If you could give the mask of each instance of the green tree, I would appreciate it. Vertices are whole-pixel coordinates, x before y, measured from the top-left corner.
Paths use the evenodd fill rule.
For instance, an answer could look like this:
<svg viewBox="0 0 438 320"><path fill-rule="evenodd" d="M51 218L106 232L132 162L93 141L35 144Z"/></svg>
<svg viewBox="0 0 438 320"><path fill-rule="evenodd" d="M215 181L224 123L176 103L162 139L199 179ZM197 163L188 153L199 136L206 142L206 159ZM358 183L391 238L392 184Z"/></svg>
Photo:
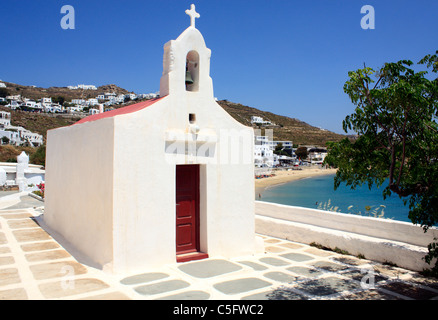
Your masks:
<svg viewBox="0 0 438 320"><path fill-rule="evenodd" d="M427 55L414 67L427 69L423 71L413 71L413 61L405 60L386 64L378 70L367 67L349 73L349 79L344 86L344 92L348 94L352 102L356 107L354 113L346 117L342 124L345 132L354 131L359 135L354 143L347 139L334 143L329 143L329 153L324 162L339 169L335 177L335 189L343 182L352 188L366 183L370 188L374 184L380 186L387 183L382 194L384 198L394 193L403 199L404 203L409 205L409 219L415 224L420 224L425 232L432 226L438 223L438 127L437 123L438 111L438 60L438 51L433 55ZM429 264L434 257L438 257L437 243L431 243L425 259ZM438 275L438 263L431 269Z"/></svg>
<svg viewBox="0 0 438 320"><path fill-rule="evenodd" d="M282 153L283 148L283 144L281 142L277 144L273 152L278 155L281 155Z"/></svg>
<svg viewBox="0 0 438 320"><path fill-rule="evenodd" d="M45 145L41 145L36 149L35 153L32 154L30 158L30 163L40 165L45 166L46 151L46 147Z"/></svg>
<svg viewBox="0 0 438 320"><path fill-rule="evenodd" d="M65 101L65 97L61 96L56 96L58 97L52 97L52 102L55 103L60 103L58 104L63 105Z"/></svg>
<svg viewBox="0 0 438 320"><path fill-rule="evenodd" d="M305 147L300 147L298 148L297 148L295 152L296 156L303 160L307 158L308 154L307 148Z"/></svg>
<svg viewBox="0 0 438 320"><path fill-rule="evenodd" d="M273 153L281 156L282 155L286 156L290 156L292 155L288 153L287 148L286 150L281 142L279 143L278 143L273 152Z"/></svg>
<svg viewBox="0 0 438 320"><path fill-rule="evenodd" d="M8 89L4 88L0 88L0 97L5 98L8 96L9 96L9 92Z"/></svg>

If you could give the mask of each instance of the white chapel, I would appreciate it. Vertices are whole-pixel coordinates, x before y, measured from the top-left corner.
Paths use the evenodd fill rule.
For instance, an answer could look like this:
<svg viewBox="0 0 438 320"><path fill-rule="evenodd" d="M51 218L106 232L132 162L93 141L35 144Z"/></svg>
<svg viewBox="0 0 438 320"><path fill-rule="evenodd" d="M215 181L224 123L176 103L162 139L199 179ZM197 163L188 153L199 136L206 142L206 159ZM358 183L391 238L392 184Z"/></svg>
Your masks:
<svg viewBox="0 0 438 320"><path fill-rule="evenodd" d="M96 264L108 272L133 272L161 266L165 264L214 257L230 258L256 253L254 203L253 129L237 122L217 104L214 98L210 67L211 50L207 48L203 37L194 24L199 15L193 6L185 12L190 16L190 26L176 39L164 44L163 73L160 82L160 97L110 111L89 116L70 126L48 131L46 163L46 194L44 220L48 226Z"/></svg>

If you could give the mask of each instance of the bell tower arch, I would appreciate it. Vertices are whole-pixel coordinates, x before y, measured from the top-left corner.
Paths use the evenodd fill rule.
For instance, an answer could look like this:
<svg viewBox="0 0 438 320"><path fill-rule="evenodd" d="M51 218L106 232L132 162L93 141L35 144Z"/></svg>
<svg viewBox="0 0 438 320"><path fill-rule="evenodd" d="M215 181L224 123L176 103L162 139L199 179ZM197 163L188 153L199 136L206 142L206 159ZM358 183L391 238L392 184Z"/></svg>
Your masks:
<svg viewBox="0 0 438 320"><path fill-rule="evenodd" d="M199 88L199 72L200 68L199 61L199 55L194 49L187 54L186 59L186 73L185 77L186 91L198 92Z"/></svg>
<svg viewBox="0 0 438 320"><path fill-rule="evenodd" d="M195 14L191 19L191 25L175 40L171 40L164 45L163 69L163 74L160 81L160 96L168 95L171 93L181 93L185 92L196 93L213 97L213 89L212 80L210 76L210 64L211 50L207 48L203 37L199 30L194 27L194 19L200 17L192 8Z"/></svg>

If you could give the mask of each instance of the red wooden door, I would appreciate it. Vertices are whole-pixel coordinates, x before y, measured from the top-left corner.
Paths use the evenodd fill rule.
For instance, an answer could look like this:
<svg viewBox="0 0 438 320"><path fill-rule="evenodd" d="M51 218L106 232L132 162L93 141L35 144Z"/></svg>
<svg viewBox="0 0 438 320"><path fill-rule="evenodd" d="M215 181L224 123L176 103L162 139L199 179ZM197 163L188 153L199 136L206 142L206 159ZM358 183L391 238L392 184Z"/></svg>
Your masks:
<svg viewBox="0 0 438 320"><path fill-rule="evenodd" d="M177 165L176 168L176 253L179 254L194 252L199 251L199 165Z"/></svg>

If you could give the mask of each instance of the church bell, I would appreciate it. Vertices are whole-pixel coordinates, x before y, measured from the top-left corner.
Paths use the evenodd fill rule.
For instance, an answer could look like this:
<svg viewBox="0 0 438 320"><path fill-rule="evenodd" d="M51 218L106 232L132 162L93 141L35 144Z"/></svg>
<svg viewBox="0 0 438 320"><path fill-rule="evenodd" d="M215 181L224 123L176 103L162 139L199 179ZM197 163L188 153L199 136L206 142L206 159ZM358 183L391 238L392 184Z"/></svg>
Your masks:
<svg viewBox="0 0 438 320"><path fill-rule="evenodd" d="M186 85L189 85L194 83L193 79L192 79L190 71L187 70L186 73L185 81Z"/></svg>

